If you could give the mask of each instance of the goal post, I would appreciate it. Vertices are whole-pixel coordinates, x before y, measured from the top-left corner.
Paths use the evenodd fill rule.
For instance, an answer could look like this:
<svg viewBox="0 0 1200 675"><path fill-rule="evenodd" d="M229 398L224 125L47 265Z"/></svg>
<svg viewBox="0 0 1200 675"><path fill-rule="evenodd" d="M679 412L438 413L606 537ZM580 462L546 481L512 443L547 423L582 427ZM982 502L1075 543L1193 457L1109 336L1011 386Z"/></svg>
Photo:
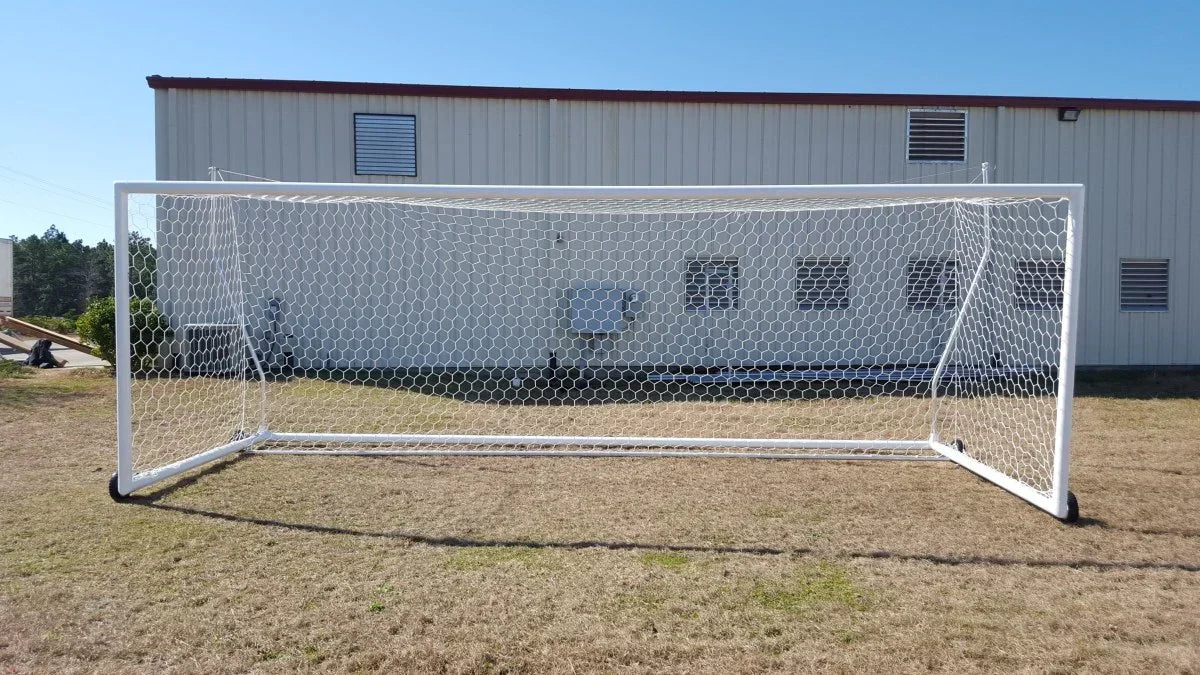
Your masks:
<svg viewBox="0 0 1200 675"><path fill-rule="evenodd" d="M1083 186L992 184L662 187L498 186L157 181L116 183L115 246L118 463L109 491L116 498L235 452L271 454L950 460L1064 520L1078 517L1067 483Z"/></svg>

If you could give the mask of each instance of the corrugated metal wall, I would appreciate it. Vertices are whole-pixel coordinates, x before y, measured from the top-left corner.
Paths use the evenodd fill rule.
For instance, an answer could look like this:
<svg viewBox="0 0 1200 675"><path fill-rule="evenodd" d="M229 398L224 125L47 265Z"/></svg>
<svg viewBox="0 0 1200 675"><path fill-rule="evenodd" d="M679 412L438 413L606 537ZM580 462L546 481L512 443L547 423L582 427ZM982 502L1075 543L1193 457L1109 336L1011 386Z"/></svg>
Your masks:
<svg viewBox="0 0 1200 675"><path fill-rule="evenodd" d="M847 106L583 102L182 90L156 90L157 176L161 179L206 179L209 165L279 180L507 184L796 184L890 182L960 182L975 178L983 161L994 164L998 182L1083 182L1088 191L1079 363L1087 365L1200 364L1200 273L1192 270L1200 248L1200 196L1200 150L1197 139L1199 113L1085 110L1077 123L1058 122L1055 109L969 108L966 165L909 163L905 159L906 108L902 106ZM354 175L353 116L355 112L416 114L419 174L414 178ZM1170 312L1120 313L1118 303L1118 265L1121 257L1171 258Z"/></svg>
<svg viewBox="0 0 1200 675"><path fill-rule="evenodd" d="M13 239L0 237L0 316L11 316L13 309Z"/></svg>

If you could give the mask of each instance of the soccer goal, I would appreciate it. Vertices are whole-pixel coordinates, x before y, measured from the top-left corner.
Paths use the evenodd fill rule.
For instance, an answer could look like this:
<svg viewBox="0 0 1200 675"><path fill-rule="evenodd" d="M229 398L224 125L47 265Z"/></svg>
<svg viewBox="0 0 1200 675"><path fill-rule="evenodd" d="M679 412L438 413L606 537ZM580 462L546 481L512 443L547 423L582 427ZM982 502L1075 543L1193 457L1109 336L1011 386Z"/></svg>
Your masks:
<svg viewBox="0 0 1200 675"><path fill-rule="evenodd" d="M207 182L117 183L116 246L118 463L109 491L116 498L232 453L284 454L890 460L950 460L1064 520L1078 517L1067 481L1083 186L998 184L666 187L553 187Z"/></svg>

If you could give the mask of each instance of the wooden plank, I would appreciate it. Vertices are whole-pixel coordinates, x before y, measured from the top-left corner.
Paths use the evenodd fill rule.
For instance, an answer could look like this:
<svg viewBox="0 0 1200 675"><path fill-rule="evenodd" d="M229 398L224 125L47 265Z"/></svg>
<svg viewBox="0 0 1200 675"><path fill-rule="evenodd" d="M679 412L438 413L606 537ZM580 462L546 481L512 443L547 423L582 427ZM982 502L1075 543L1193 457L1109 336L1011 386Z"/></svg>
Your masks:
<svg viewBox="0 0 1200 675"><path fill-rule="evenodd" d="M42 339L48 339L57 344L85 353L90 354L92 350L91 346L66 336L11 317L4 317L4 326L21 334Z"/></svg>
<svg viewBox="0 0 1200 675"><path fill-rule="evenodd" d="M17 338L12 337L0 332L0 343L9 347L25 353L30 353L33 348Z"/></svg>

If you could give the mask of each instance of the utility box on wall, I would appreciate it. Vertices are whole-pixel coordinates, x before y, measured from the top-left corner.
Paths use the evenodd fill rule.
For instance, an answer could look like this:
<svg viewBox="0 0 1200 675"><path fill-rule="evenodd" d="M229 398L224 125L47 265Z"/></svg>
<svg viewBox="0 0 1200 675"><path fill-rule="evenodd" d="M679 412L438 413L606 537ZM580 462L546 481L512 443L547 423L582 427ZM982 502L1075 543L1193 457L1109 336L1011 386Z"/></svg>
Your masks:
<svg viewBox="0 0 1200 675"><path fill-rule="evenodd" d="M625 327L626 292L621 289L609 286L587 284L583 286L567 290L569 332L578 335L604 335L622 332Z"/></svg>

